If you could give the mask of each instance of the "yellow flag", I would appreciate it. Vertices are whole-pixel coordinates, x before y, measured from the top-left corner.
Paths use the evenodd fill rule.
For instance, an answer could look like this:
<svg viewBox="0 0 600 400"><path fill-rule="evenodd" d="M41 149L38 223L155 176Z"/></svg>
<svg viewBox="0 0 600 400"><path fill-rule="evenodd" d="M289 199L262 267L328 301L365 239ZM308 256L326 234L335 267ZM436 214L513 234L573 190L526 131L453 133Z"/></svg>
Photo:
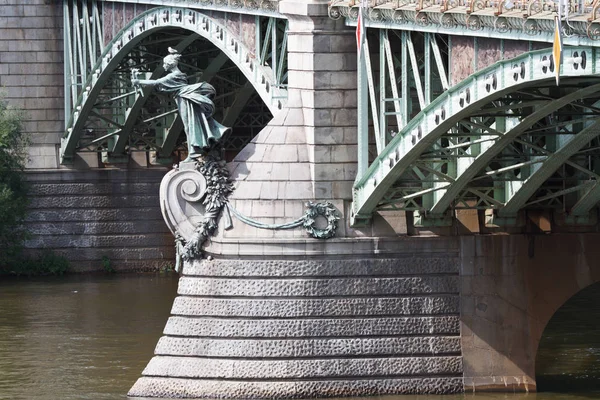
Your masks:
<svg viewBox="0 0 600 400"><path fill-rule="evenodd" d="M560 71L562 52L562 44L561 25L559 17L555 15L555 26L553 48L553 58L555 70L556 85L559 86L560 76Z"/></svg>

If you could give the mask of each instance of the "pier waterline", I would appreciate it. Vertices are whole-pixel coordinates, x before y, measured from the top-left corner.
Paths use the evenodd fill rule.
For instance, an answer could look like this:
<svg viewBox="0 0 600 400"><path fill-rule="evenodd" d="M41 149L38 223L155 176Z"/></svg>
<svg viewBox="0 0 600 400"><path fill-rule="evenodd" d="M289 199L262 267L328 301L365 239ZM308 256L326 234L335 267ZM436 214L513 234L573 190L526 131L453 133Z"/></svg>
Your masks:
<svg viewBox="0 0 600 400"><path fill-rule="evenodd" d="M156 274L130 275L106 276L73 276L57 279L12 280L0 282L0 397L14 400L83 399L125 400L127 391L147 362L161 333L175 294L178 277L174 275L160 275ZM427 395L413 396L385 396L377 399L403 400L582 400L597 398L600 394L589 391L570 390L566 392L509 394L503 393L470 393L442 396ZM600 312L600 296L592 295L587 297L586 304L589 312ZM568 330L571 321L564 318L560 328ZM564 363L569 354L558 354ZM553 357L553 350L548 348L547 356Z"/></svg>

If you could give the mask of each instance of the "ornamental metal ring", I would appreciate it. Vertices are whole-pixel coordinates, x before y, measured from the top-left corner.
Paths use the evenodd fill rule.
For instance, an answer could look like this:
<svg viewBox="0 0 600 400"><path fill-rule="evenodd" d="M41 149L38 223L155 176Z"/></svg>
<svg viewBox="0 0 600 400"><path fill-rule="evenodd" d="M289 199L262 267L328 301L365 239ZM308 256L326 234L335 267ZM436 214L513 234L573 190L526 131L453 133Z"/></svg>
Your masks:
<svg viewBox="0 0 600 400"><path fill-rule="evenodd" d="M322 239L327 239L335 236L337 228L338 222L340 218L336 209L330 202L316 203L308 202L306 213L305 211L303 226L309 235L315 238ZM316 228L316 220L319 216L324 217L327 221L327 226L322 229Z"/></svg>

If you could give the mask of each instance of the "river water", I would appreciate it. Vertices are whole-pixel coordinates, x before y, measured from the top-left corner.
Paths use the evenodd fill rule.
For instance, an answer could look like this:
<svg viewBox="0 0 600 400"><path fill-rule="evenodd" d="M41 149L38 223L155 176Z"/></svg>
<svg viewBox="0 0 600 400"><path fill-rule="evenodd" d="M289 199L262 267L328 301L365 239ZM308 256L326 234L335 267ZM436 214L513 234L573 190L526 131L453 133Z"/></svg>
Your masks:
<svg viewBox="0 0 600 400"><path fill-rule="evenodd" d="M19 400L126 399L126 394L150 359L168 316L176 292L177 276L173 274L143 274L139 275L114 275L72 276L50 279L0 280L0 400ZM573 330L574 323L558 324L545 340L551 350L544 350L540 356L544 364L544 375L552 392L524 394L467 394L455 396L390 396L385 398L391 400L577 400L600 399L600 348L600 327L593 320L600 321L599 291L573 306L596 309L596 314L587 316L585 328ZM564 313L568 317L575 314L571 308Z"/></svg>

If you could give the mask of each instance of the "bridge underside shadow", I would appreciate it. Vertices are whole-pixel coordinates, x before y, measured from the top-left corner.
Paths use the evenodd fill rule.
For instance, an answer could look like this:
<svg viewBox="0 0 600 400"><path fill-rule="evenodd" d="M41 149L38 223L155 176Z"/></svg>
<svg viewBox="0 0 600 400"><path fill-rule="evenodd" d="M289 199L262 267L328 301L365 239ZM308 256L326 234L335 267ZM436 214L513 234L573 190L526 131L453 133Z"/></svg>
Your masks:
<svg viewBox="0 0 600 400"><path fill-rule="evenodd" d="M595 283L581 290L560 307L553 316L544 330L539 346L536 358L536 377L538 392L587 392L598 391L598 381L600 377L600 283Z"/></svg>
<svg viewBox="0 0 600 400"><path fill-rule="evenodd" d="M595 260L599 258L597 242L600 236L595 234L516 235L500 236L496 235L461 237L461 341L463 360L465 391L536 391L536 359L543 333L556 311L581 290L600 281L600 265ZM564 331L575 332L575 325L562 327ZM582 316L581 321L590 321L591 314Z"/></svg>

